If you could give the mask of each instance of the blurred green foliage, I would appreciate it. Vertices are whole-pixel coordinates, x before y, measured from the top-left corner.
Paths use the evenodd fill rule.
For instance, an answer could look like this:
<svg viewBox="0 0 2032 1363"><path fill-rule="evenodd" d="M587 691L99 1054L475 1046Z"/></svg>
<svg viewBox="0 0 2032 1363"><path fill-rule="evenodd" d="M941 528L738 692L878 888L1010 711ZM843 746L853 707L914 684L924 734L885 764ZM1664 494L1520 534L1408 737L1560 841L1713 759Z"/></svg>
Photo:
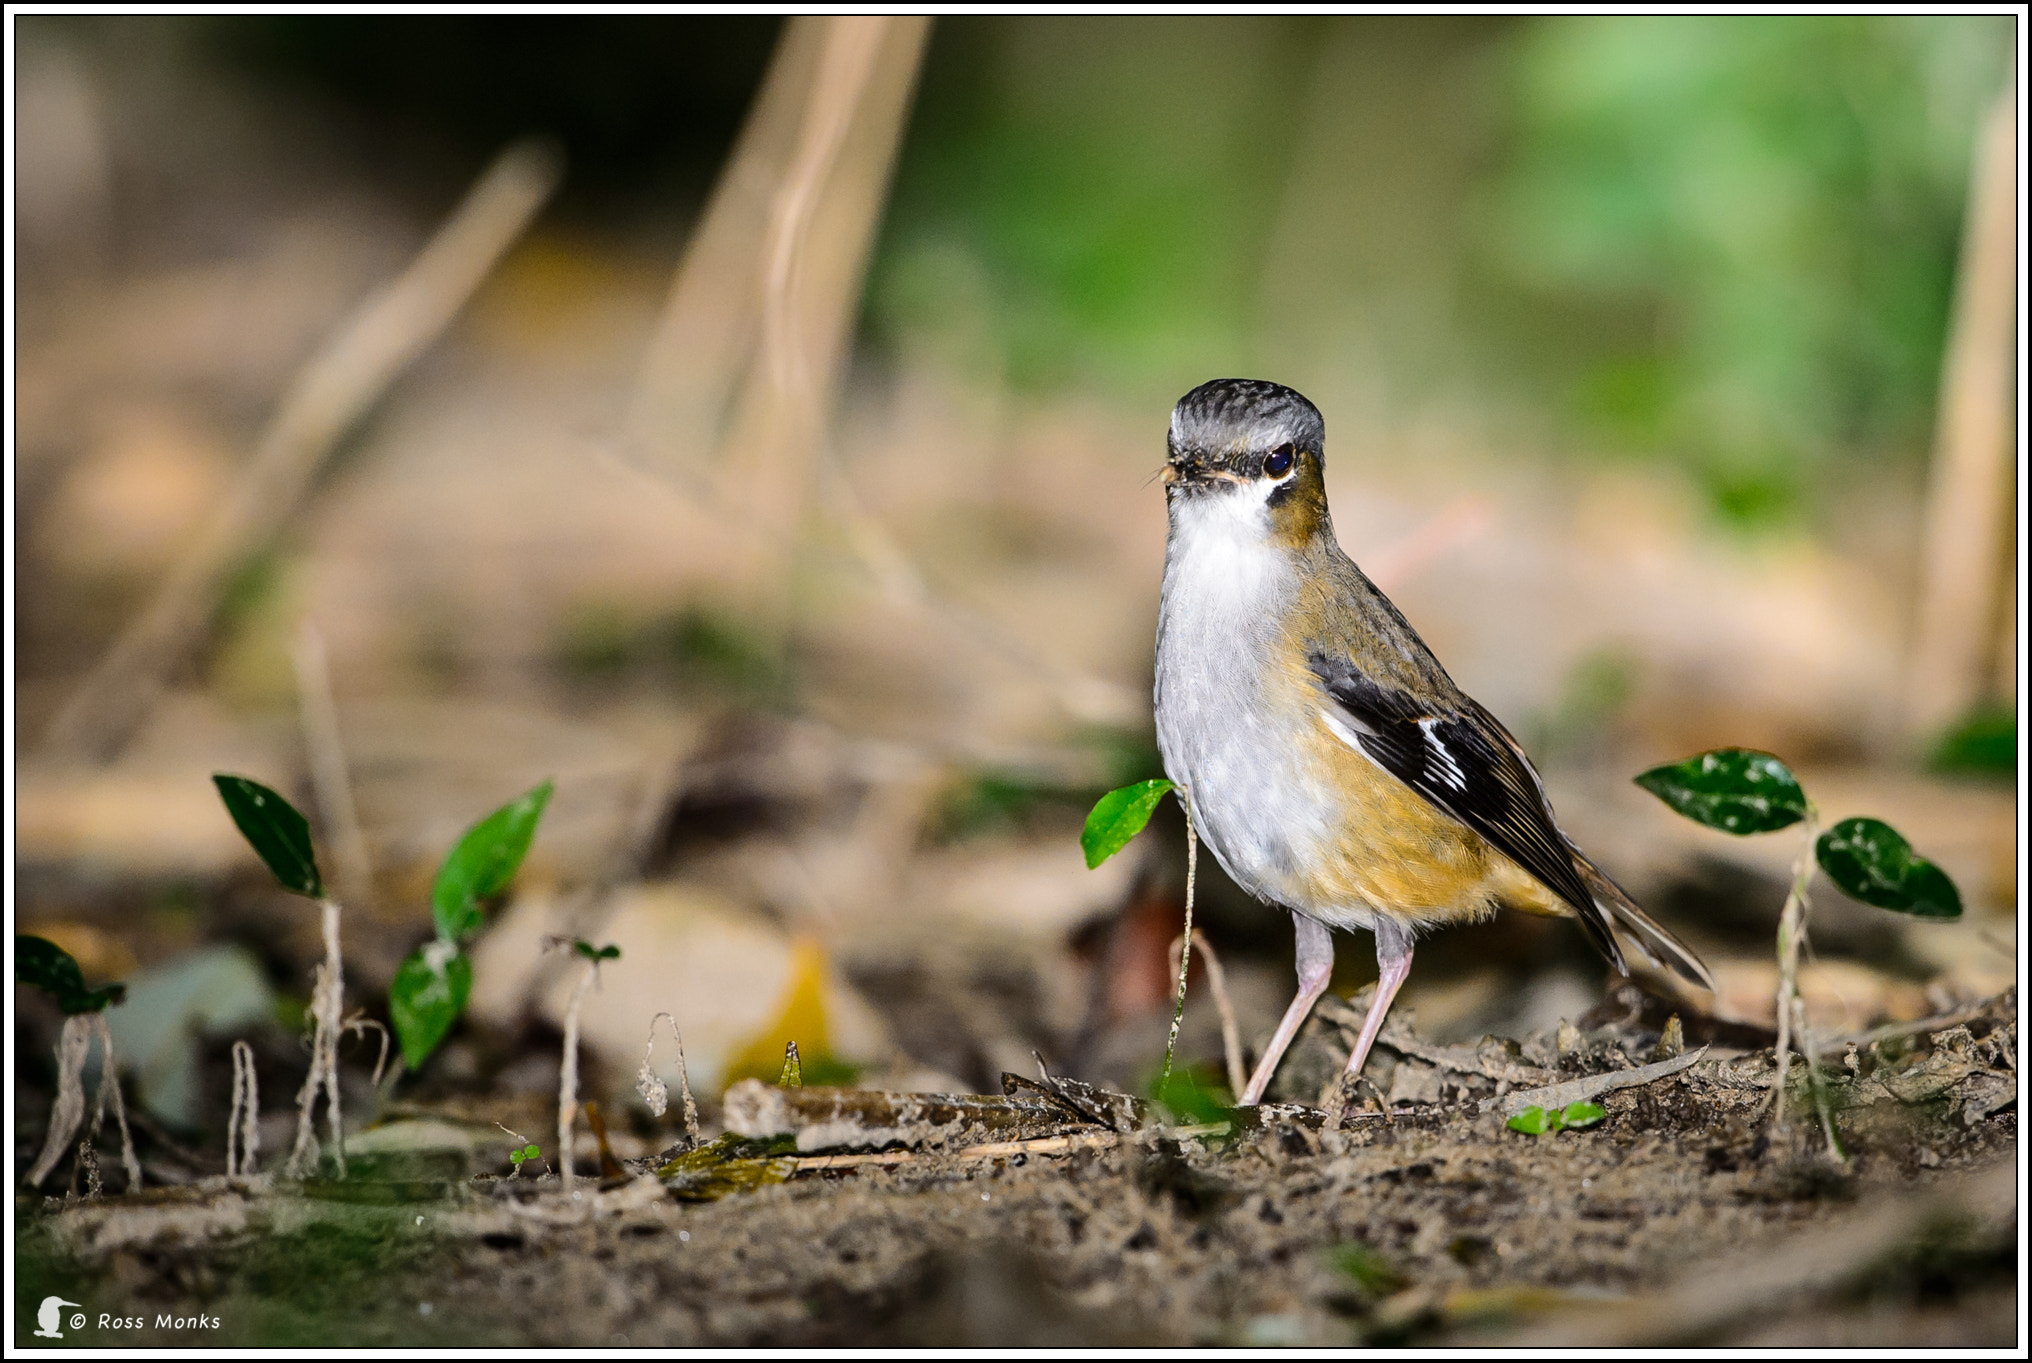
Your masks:
<svg viewBox="0 0 2032 1363"><path fill-rule="evenodd" d="M1643 327L1603 329L1611 340L1583 359L1570 388L1575 415L1614 444L1677 454L1703 475L1719 508L1742 520L1782 511L1817 467L1847 457L1923 451L1931 421L1976 123L2004 85L2013 36L2010 17L1706 16L1577 16L1533 24L1518 47L1515 71L1515 151L1499 180L1490 248L1524 285L1643 318Z"/></svg>
<svg viewBox="0 0 2032 1363"><path fill-rule="evenodd" d="M1267 333L1333 337L1335 322L1293 314L1308 308L1436 318L1465 363L1453 380L1538 409L1560 443L1675 460L1692 470L1725 517L1749 524L1791 514L1809 488L1871 459L1917 457L1927 446L1976 124L2009 71L2011 17L1561 16L1480 26L1392 17L1188 19L942 18L935 36L868 305L875 335L897 344L929 341L946 360L1024 390L1081 388L1135 401L1284 354ZM1377 215L1427 216L1413 250L1465 256L1430 267L1406 257L1375 273L1431 278L1407 309L1402 278L1371 278L1352 293L1332 287L1365 267L1307 257L1320 286L1263 309L1269 253L1294 240L1276 221L1289 202L1346 204L1349 219L1301 226L1346 255L1371 249ZM1481 126L1473 136L1387 106L1363 86L1394 78L1387 48L1462 87L1441 121ZM1337 197L1291 197L1301 147L1329 139L1328 173L1369 178ZM1416 386L1433 347L1395 334L1368 348L1386 387ZM1329 388L1353 364L1320 343L1303 360ZM1428 186L1451 177L1467 182L1458 203Z"/></svg>
<svg viewBox="0 0 2032 1363"><path fill-rule="evenodd" d="M2017 716L2014 710L1999 702L1978 709L1953 726L1943 735L1931 756L1930 764L1935 770L1949 774L2009 779L2016 775L2018 764Z"/></svg>
<svg viewBox="0 0 2032 1363"><path fill-rule="evenodd" d="M950 18L937 22L871 292L870 310L878 335L930 340L981 376L1027 388L1170 389L1232 366L1253 315L1257 261L1289 155L1289 132L1304 85L1306 21L1286 19Z"/></svg>

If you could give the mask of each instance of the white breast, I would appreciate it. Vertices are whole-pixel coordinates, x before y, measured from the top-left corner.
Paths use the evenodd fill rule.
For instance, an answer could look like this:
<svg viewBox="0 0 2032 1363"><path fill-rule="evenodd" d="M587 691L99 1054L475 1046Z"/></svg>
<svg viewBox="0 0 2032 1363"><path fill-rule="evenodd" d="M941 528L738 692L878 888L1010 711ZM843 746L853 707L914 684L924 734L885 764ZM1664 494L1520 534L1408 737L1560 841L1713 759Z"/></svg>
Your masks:
<svg viewBox="0 0 2032 1363"><path fill-rule="evenodd" d="M1310 911L1314 906L1294 902L1293 881L1334 826L1335 798L1309 775L1303 745L1314 736L1312 707L1293 704L1280 688L1289 684L1272 671L1273 654L1297 584L1297 566L1271 536L1264 499L1272 487L1259 484L1174 501L1159 621L1155 691L1157 735L1168 776L1187 790L1199 833L1237 884L1261 898Z"/></svg>

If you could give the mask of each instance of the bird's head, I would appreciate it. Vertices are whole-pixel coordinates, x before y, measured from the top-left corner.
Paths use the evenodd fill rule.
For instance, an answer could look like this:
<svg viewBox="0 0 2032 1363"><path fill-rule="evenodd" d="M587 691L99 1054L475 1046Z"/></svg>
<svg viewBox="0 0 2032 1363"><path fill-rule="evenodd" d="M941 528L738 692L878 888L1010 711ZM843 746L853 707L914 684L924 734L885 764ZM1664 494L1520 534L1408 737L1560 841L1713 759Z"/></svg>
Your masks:
<svg viewBox="0 0 2032 1363"><path fill-rule="evenodd" d="M1179 400L1171 415L1164 482L1173 525L1206 517L1260 519L1265 534L1296 547L1329 530L1323 479L1323 417L1312 403L1292 389L1262 380L1220 379L1201 384Z"/></svg>

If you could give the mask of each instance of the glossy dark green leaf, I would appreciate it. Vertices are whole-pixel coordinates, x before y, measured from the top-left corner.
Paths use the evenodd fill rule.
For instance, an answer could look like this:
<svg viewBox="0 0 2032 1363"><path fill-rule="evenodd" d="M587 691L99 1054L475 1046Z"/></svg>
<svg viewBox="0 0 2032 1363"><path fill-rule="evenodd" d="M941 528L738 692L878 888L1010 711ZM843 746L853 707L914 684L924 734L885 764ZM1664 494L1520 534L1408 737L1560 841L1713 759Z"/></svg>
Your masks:
<svg viewBox="0 0 2032 1363"><path fill-rule="evenodd" d="M314 857L307 820L292 804L273 789L248 778L219 773L212 778L238 829L287 891L315 899L322 897L322 880Z"/></svg>
<svg viewBox="0 0 2032 1363"><path fill-rule="evenodd" d="M1163 777L1139 782L1110 791L1097 802L1088 816L1081 837L1081 844L1089 869L1097 867L1117 852L1146 826L1158 802L1175 786Z"/></svg>
<svg viewBox="0 0 2032 1363"><path fill-rule="evenodd" d="M1850 818L1837 824L1819 837L1815 852L1822 870L1842 891L1864 903L1925 918L1952 919L1962 915L1961 901L1954 883L1939 867L1916 854L1906 840L1885 822L1870 818Z"/></svg>
<svg viewBox="0 0 2032 1363"><path fill-rule="evenodd" d="M1709 827L1739 835L1767 832L1793 825L1805 817L1809 804L1796 778L1780 759L1768 753L1742 747L1711 750L1681 762L1652 768L1633 780L1683 815Z"/></svg>
<svg viewBox="0 0 2032 1363"><path fill-rule="evenodd" d="M1595 1125L1605 1118L1605 1109L1594 1102L1583 1100L1568 1105L1559 1114L1560 1125L1566 1129L1582 1129Z"/></svg>
<svg viewBox="0 0 2032 1363"><path fill-rule="evenodd" d="M617 945L610 944L596 948L591 943L577 938L572 945L576 953L588 960L595 962L619 958L622 953Z"/></svg>
<svg viewBox="0 0 2032 1363"><path fill-rule="evenodd" d="M389 1012L406 1065L412 1072L421 1066L445 1038L460 1015L471 991L472 971L470 960L443 941L436 941L411 954L399 966L390 987Z"/></svg>
<svg viewBox="0 0 2032 1363"><path fill-rule="evenodd" d="M20 935L15 938L15 977L18 983L34 986L50 994L65 1014L76 1014L100 1011L110 1004L119 1003L124 998L125 985L111 984L95 990L85 987L81 969L71 955L50 941L36 936Z"/></svg>
<svg viewBox="0 0 2032 1363"><path fill-rule="evenodd" d="M485 817L464 834L442 863L432 893L433 917L441 937L456 943L481 926L482 902L502 892L514 877L530 846L539 820L553 788L552 782L547 781Z"/></svg>
<svg viewBox="0 0 2032 1363"><path fill-rule="evenodd" d="M1551 1111L1535 1105L1526 1108L1510 1117L1507 1122L1509 1129L1532 1135L1543 1135L1561 1129L1562 1121L1561 1114L1556 1110Z"/></svg>

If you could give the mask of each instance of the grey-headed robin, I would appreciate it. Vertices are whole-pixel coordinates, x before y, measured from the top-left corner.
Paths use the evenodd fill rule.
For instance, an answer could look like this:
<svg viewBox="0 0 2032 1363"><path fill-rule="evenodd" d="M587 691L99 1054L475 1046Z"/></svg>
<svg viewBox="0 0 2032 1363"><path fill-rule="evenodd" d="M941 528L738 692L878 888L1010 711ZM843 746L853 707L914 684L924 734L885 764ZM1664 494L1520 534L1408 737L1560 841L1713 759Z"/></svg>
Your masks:
<svg viewBox="0 0 2032 1363"><path fill-rule="evenodd" d="M1506 728L1457 687L1404 617L1341 550L1331 527L1323 482L1323 417L1305 397L1264 380L1215 380L1193 389L1173 409L1164 475L1169 524L1155 667L1155 722L1167 775L1182 789L1195 829L1241 888L1294 914L1299 987L1240 1100L1258 1104L1286 1047L1329 982L1333 961L1332 927L1374 932L1381 979L1345 1072L1357 1076L1411 961L1417 930L1489 917L1499 907L1575 919L1613 965L1627 975L1616 928L1646 957L1712 990L1714 981L1698 958L1592 864L1559 828L1538 775Z"/></svg>

